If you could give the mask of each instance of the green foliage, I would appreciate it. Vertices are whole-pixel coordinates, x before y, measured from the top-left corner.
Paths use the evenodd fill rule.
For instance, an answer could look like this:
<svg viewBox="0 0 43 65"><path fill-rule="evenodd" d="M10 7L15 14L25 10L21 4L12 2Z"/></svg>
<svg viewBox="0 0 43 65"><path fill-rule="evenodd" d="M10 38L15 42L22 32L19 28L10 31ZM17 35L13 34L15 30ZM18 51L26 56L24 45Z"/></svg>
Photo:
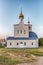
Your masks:
<svg viewBox="0 0 43 65"><path fill-rule="evenodd" d="M0 48L5 48L7 45L6 41L4 45L3 43L4 42L0 43Z"/></svg>
<svg viewBox="0 0 43 65"><path fill-rule="evenodd" d="M5 42L4 47L6 47L7 46L7 42Z"/></svg>
<svg viewBox="0 0 43 65"><path fill-rule="evenodd" d="M39 38L39 46L43 46L43 38Z"/></svg>
<svg viewBox="0 0 43 65"><path fill-rule="evenodd" d="M0 44L0 48L4 48L4 46L2 46L1 42Z"/></svg>

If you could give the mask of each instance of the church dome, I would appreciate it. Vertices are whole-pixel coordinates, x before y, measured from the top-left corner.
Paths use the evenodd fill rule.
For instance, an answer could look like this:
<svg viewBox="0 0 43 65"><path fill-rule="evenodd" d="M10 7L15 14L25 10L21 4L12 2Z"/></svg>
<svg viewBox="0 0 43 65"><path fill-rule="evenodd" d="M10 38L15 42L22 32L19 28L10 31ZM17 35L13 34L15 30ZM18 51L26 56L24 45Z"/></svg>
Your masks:
<svg viewBox="0 0 43 65"><path fill-rule="evenodd" d="M19 16L19 19L22 18L24 19L24 15L22 14L22 10Z"/></svg>

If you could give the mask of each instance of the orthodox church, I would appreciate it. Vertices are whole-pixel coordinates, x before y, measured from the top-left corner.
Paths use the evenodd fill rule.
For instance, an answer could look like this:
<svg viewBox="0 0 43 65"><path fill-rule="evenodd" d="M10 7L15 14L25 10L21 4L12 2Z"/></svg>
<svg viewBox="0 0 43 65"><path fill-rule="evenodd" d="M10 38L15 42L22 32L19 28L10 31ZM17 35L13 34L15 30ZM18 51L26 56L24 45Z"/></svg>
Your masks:
<svg viewBox="0 0 43 65"><path fill-rule="evenodd" d="M23 20L24 18L24 14L23 16L22 10L19 16L19 24L14 24L14 36L12 37L13 36L7 37L6 41L7 39L7 48L38 48L38 37L35 32L32 31L32 24L31 26L29 19L27 24L24 24Z"/></svg>

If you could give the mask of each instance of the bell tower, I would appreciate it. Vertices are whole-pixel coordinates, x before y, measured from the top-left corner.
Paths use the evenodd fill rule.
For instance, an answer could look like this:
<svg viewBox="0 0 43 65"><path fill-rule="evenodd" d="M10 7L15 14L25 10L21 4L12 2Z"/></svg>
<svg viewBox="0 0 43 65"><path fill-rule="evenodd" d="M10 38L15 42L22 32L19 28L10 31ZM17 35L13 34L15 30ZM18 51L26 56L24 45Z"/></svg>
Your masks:
<svg viewBox="0 0 43 65"><path fill-rule="evenodd" d="M30 23L29 16L28 19L28 31L31 32L32 30L32 25Z"/></svg>

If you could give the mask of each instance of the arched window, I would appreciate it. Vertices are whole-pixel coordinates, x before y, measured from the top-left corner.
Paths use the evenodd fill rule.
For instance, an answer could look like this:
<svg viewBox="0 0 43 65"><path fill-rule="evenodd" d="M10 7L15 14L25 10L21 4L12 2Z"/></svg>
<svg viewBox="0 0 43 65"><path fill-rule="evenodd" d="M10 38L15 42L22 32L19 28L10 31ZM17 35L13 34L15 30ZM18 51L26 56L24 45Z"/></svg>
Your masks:
<svg viewBox="0 0 43 65"><path fill-rule="evenodd" d="M24 42L24 45L26 45L26 42Z"/></svg>
<svg viewBox="0 0 43 65"><path fill-rule="evenodd" d="M21 32L22 34L22 29Z"/></svg>
<svg viewBox="0 0 43 65"><path fill-rule="evenodd" d="M29 31L31 29L30 25L29 27Z"/></svg>
<svg viewBox="0 0 43 65"><path fill-rule="evenodd" d="M18 41L17 44L18 46Z"/></svg>
<svg viewBox="0 0 43 65"><path fill-rule="evenodd" d="M33 41L32 44L33 46Z"/></svg>
<svg viewBox="0 0 43 65"><path fill-rule="evenodd" d="M11 41L10 44L11 45L12 45Z"/></svg>
<svg viewBox="0 0 43 65"><path fill-rule="evenodd" d="M17 30L17 33L19 33L19 30Z"/></svg>
<svg viewBox="0 0 43 65"><path fill-rule="evenodd" d="M24 35L26 33L25 29L24 31Z"/></svg>

